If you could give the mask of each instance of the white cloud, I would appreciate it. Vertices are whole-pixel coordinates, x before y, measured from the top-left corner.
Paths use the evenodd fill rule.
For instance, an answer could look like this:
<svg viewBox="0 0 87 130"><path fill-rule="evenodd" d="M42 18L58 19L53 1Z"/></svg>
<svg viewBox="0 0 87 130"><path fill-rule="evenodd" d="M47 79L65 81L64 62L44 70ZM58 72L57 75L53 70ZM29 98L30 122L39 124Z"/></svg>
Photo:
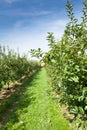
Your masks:
<svg viewBox="0 0 87 130"><path fill-rule="evenodd" d="M39 11L27 12L21 11L17 13L17 15L26 16L36 16L47 15L51 13L50 11L43 10Z"/></svg>
<svg viewBox="0 0 87 130"><path fill-rule="evenodd" d="M10 4L14 2L18 1L20 0L3 0L6 2Z"/></svg>
<svg viewBox="0 0 87 130"><path fill-rule="evenodd" d="M68 21L63 19L55 19L57 20L53 20L49 21L51 20L40 22L42 21L38 22L38 24L40 27L41 32L43 30L44 33L45 31L47 36L47 32L53 32L56 39L59 40L60 40L64 32L66 24Z"/></svg>
<svg viewBox="0 0 87 130"><path fill-rule="evenodd" d="M18 47L19 49L19 51L22 55L22 53L26 53L31 49L36 49L40 47L41 48L45 51L48 51L48 43L46 39L47 35L47 32L53 32L55 37L57 38L55 39L60 39L64 31L65 26L67 22L66 20L59 20L45 21L41 20L43 21L39 21L36 23L35 21L35 25L31 26L33 27L27 26L24 28L20 27L22 28L17 28L23 25L21 25L21 20L18 24L17 22L16 25L13 30L10 31L12 32L7 32L7 36L2 39L3 40L2 45L4 42L4 45L9 45L11 49L12 48L16 50L17 50Z"/></svg>
<svg viewBox="0 0 87 130"><path fill-rule="evenodd" d="M41 11L36 10L31 12L32 11L28 12L27 12L21 9L10 9L6 10L0 11L0 15L11 16L21 16L25 17L34 16L42 16L51 14L52 12L45 10L39 10ZM9 0L9 2L10 2L10 1Z"/></svg>

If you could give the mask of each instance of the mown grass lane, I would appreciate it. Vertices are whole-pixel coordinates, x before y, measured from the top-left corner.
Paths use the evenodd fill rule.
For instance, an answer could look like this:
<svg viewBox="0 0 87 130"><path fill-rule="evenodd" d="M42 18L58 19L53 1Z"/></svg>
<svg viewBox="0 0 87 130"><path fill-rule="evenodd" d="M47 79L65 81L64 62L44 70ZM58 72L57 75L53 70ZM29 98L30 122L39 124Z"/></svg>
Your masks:
<svg viewBox="0 0 87 130"><path fill-rule="evenodd" d="M34 75L31 79L32 80L28 79L23 83L24 90L20 92L18 99L17 99L12 107L13 108L10 108L8 115L9 115L6 120L6 121L1 124L1 129L4 130L70 130L68 121L64 118L60 111L60 110L53 100L52 101L52 97L50 94L51 88L48 83L47 78L46 72L44 68L41 69L41 70Z"/></svg>

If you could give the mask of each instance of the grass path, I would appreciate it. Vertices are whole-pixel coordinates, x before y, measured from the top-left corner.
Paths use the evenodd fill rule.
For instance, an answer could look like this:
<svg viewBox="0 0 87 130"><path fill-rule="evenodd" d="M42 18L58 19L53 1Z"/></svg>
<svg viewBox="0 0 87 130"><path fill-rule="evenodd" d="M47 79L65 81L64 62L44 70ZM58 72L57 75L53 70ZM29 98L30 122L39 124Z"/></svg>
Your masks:
<svg viewBox="0 0 87 130"><path fill-rule="evenodd" d="M60 112L59 108L56 105L53 101L51 96L49 94L50 90L51 92L51 87L49 87L47 80L47 76L45 71L44 68L37 72L31 80L31 82L29 79L24 82L23 87L26 89L23 91L19 93L22 93L18 95L20 95L14 104L11 110L11 107L10 110L8 113L9 116L8 117L6 121L2 123L1 128L3 130L69 130L69 126L68 121L66 121Z"/></svg>

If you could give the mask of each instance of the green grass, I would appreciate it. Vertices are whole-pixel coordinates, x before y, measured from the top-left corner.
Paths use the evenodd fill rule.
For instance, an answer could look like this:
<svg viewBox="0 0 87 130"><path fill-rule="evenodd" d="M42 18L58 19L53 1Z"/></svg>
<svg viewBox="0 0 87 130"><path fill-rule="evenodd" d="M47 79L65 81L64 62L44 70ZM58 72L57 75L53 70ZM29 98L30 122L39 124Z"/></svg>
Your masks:
<svg viewBox="0 0 87 130"><path fill-rule="evenodd" d="M43 68L38 72L30 79L26 80L23 85L24 90L19 92L22 94L19 94L18 101L17 99L13 105L13 107L9 110L7 115L6 120L2 121L1 124L0 129L3 130L70 130L69 128L69 124L67 120L63 117L59 109L55 103L52 99L51 95L48 93L51 91L51 87L49 85L47 81L47 77L45 69Z"/></svg>

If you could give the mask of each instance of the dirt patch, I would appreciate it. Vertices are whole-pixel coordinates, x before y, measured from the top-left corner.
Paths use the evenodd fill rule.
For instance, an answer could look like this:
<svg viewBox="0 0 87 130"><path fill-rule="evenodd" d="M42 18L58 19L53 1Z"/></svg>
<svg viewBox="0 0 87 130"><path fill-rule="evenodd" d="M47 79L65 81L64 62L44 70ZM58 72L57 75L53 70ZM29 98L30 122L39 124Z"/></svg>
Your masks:
<svg viewBox="0 0 87 130"><path fill-rule="evenodd" d="M22 87L23 82L34 74L36 71L35 70L33 71L28 75L27 76L23 76L22 78L15 82L10 84L9 86L9 90L8 87L3 87L0 92L0 105L4 102L2 101L6 101L5 100L10 98L11 95L16 93L16 91L17 93L19 89L20 91L20 87Z"/></svg>
<svg viewBox="0 0 87 130"><path fill-rule="evenodd" d="M0 106L4 100L9 98L12 94L16 93L16 91L20 88L21 84L17 83L13 84L11 84L9 85L9 89L7 88L2 88L1 92L0 93Z"/></svg>

